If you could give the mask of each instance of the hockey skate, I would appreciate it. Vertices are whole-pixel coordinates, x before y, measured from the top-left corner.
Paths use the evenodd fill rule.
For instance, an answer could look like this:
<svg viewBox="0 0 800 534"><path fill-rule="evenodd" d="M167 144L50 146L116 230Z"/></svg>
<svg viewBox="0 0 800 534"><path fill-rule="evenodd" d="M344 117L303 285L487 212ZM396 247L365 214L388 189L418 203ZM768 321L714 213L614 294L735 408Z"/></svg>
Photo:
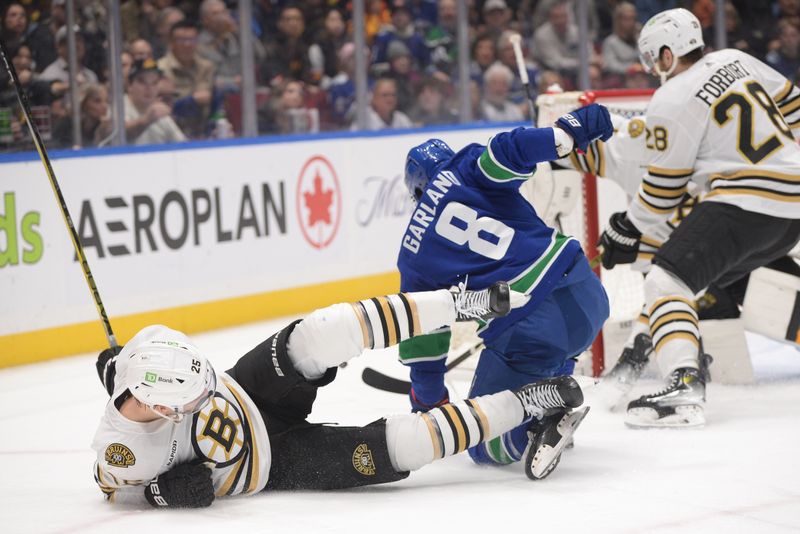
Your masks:
<svg viewBox="0 0 800 534"><path fill-rule="evenodd" d="M486 321L498 317L502 317L508 314L512 308L512 299L521 294L511 291L508 283L501 281L495 283L487 289L479 290L467 290L464 282L450 290L454 299L456 311L456 321L461 322L473 320Z"/></svg>
<svg viewBox="0 0 800 534"><path fill-rule="evenodd" d="M526 413L534 418L528 431L529 441L524 454L525 470L527 476L532 479L542 479L549 475L559 462L562 450L572 441L572 435L587 413L589 408L572 411L583 403L583 393L579 384L570 376L559 376L524 386L515 393L522 403Z"/></svg>
<svg viewBox="0 0 800 534"><path fill-rule="evenodd" d="M643 396L629 403L627 412L626 425L633 427L688 427L701 426L705 424L704 410L705 396L706 374L703 370L687 367L673 371L665 388L655 393ZM704 356L703 363L707 361Z"/></svg>
<svg viewBox="0 0 800 534"><path fill-rule="evenodd" d="M635 337L633 347L625 347L619 359L612 369L608 372L603 381L613 386L623 394L627 394L639 378L649 362L649 358L653 351L652 339L648 334L640 333Z"/></svg>

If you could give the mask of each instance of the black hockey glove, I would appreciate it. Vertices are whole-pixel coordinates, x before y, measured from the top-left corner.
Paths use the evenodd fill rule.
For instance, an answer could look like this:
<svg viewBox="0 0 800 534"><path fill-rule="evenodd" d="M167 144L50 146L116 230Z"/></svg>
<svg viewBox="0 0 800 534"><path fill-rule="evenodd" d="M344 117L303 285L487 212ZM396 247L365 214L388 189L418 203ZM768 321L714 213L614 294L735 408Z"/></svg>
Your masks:
<svg viewBox="0 0 800 534"><path fill-rule="evenodd" d="M101 382L110 396L113 392L114 388L114 380L116 372L115 367L115 358L121 351L123 347L121 345L103 350L98 356L96 363L97 372Z"/></svg>
<svg viewBox="0 0 800 534"><path fill-rule="evenodd" d="M210 506L215 498L213 485L211 477L211 470L203 464L194 464L187 463L178 466L160 475L148 484L144 491L145 497L150 504L155 507L184 508L197 508Z"/></svg>
<svg viewBox="0 0 800 534"><path fill-rule="evenodd" d="M627 217L626 212L618 212L611 215L607 229L601 234L598 244L602 249L602 264L606 269L610 269L619 264L626 264L635 262L636 260L642 234L636 228Z"/></svg>

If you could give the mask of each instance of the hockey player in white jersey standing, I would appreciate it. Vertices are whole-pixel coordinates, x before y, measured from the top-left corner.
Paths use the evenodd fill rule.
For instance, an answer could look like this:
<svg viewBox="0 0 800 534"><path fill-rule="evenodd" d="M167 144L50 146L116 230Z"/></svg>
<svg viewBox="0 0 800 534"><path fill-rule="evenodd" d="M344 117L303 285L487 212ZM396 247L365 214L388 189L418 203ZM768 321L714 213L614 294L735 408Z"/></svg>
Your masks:
<svg viewBox="0 0 800 534"><path fill-rule="evenodd" d="M626 422L634 426L694 426L704 424L705 378L698 368L702 352L694 298L713 282L723 288L750 271L785 255L800 239L800 151L791 129L800 126L800 91L780 74L751 56L730 48L703 56L704 43L698 18L685 9L672 9L656 15L644 25L637 45L645 68L661 77L662 83L647 108L646 127L653 141L647 170L637 195L626 213L615 213L601 239L604 266L609 267L635 259L641 236L669 216L684 197L690 180L706 191L703 201L692 211L657 252L644 283L651 334L659 367L667 382L665 389L630 402Z"/></svg>
<svg viewBox="0 0 800 534"><path fill-rule="evenodd" d="M396 481L432 461L464 451L528 421L582 405L582 389L572 377L563 376L488 395L442 405L423 414L408 414L378 420L365 427L342 427L307 423L318 388L333 381L339 364L360 354L366 348L382 348L459 320L497 318L526 303L528 298L509 289L508 284L500 281L486 290L451 292L447 290L395 294L321 309L275 333L238 360L232 369L219 374L186 335L157 324L142 330L120 351L108 349L99 356L96 368L110 396L92 445L96 452L95 479L108 500L113 502L148 503L155 507L205 507L222 496L254 494L264 489L337 489Z"/></svg>

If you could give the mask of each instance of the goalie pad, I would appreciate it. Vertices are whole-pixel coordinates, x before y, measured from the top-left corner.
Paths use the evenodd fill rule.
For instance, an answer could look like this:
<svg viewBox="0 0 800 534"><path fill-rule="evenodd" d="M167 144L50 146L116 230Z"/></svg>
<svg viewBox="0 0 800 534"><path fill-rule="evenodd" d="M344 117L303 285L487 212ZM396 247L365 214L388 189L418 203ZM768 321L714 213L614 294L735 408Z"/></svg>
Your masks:
<svg viewBox="0 0 800 534"><path fill-rule="evenodd" d="M713 364L709 367L712 381L724 384L745 384L752 383L754 379L753 369L745 336L744 322L740 319L722 319L720 320L706 320L700 321L700 329L705 353L710 354L713 358Z"/></svg>
<svg viewBox="0 0 800 534"><path fill-rule="evenodd" d="M792 275L765 268L759 268L751 273L743 304L742 316L745 330L761 334L775 340L800 344L800 278Z"/></svg>
<svg viewBox="0 0 800 534"><path fill-rule="evenodd" d="M520 192L533 206L537 213L548 226L560 228L559 218L572 213L580 200L583 176L575 170L551 169L549 163L539 163L535 173L535 179L526 181L520 188Z"/></svg>

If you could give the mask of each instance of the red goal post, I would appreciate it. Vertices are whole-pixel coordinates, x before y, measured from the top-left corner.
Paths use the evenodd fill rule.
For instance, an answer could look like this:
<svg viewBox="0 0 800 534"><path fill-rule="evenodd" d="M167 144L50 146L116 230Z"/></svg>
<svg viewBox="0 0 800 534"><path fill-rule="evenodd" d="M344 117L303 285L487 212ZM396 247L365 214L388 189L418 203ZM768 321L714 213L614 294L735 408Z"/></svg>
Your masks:
<svg viewBox="0 0 800 534"><path fill-rule="evenodd" d="M609 295L611 314L609 321L593 344L590 352L591 372L594 376L599 376L608 362L613 364L632 324L636 318L643 299L642 276L624 266L607 272L598 265L594 270L601 279ZM537 98L537 127L551 126L558 117L572 110L594 102L606 106L611 113L628 118L643 115L654 91L650 89L615 89L605 90L545 93ZM597 254L596 245L600 232L612 212L627 209L627 198L620 188L610 180L599 180L594 175L583 174L580 214L573 214L571 224L564 223L563 231L580 239L584 250L591 261Z"/></svg>

